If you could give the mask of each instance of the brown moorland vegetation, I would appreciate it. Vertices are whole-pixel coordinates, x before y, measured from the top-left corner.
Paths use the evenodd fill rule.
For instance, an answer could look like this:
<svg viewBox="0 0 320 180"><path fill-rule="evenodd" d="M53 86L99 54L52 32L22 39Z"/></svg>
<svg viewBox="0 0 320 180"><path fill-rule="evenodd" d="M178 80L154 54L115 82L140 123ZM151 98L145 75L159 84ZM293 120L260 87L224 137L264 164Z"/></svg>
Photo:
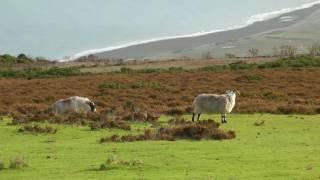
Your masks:
<svg viewBox="0 0 320 180"><path fill-rule="evenodd" d="M320 68L281 68L279 69L258 69L236 70L227 70L220 72L195 72L126 74L108 74L88 75L58 78L38 79L27 80L25 79L0 79L0 113L5 114L18 111L33 111L45 110L58 99L76 95L90 97L97 105L98 111L111 110L120 116L128 112L127 107L128 102L150 113L162 114L163 113L180 114L190 111L193 99L197 94L204 93L222 93L227 89L238 89L241 93L234 111L242 113L258 112L279 113L320 113ZM133 86L114 88L101 88L101 85L107 83L124 84L136 84L148 82L156 83L157 87L147 86L137 87Z"/></svg>

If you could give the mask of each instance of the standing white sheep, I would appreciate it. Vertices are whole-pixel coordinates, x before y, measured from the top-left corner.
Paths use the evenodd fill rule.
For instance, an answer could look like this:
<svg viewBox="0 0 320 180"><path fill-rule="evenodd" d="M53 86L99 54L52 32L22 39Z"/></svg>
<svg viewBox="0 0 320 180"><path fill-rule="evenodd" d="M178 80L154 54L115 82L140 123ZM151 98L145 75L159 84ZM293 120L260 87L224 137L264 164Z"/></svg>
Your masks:
<svg viewBox="0 0 320 180"><path fill-rule="evenodd" d="M88 98L82 97L75 96L59 100L54 103L51 107L54 114L57 116L66 115L64 114L72 113L85 114L91 111L92 112L96 112L96 107L94 103L90 100Z"/></svg>
<svg viewBox="0 0 320 180"><path fill-rule="evenodd" d="M206 113L210 114L215 113L220 113L221 115L221 123L227 123L226 114L231 112L235 105L236 101L236 94L240 95L239 91L233 90L227 90L225 94L218 95L216 94L203 94L199 95L194 99L193 104L193 114L192 121L194 121L195 115L198 115L197 119L199 122L199 120L201 113Z"/></svg>

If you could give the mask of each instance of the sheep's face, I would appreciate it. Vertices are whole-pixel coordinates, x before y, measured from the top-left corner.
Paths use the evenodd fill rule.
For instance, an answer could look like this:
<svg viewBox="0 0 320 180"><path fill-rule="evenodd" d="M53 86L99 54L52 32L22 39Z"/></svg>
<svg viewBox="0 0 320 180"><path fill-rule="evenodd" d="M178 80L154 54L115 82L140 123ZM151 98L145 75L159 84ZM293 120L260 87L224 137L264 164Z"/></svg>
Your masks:
<svg viewBox="0 0 320 180"><path fill-rule="evenodd" d="M227 89L226 94L231 94L240 95L240 92L237 90L228 90Z"/></svg>
<svg viewBox="0 0 320 180"><path fill-rule="evenodd" d="M240 95L240 91L236 90L234 90L234 93L238 95L239 97Z"/></svg>
<svg viewBox="0 0 320 180"><path fill-rule="evenodd" d="M90 106L91 110L91 112L96 112L96 105L91 101L89 101L88 104Z"/></svg>

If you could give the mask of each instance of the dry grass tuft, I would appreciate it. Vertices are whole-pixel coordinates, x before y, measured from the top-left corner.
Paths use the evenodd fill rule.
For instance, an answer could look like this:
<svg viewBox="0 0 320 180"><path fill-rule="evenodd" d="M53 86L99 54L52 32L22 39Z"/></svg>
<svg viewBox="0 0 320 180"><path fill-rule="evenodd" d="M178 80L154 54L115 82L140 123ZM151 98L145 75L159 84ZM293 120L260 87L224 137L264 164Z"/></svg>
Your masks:
<svg viewBox="0 0 320 180"><path fill-rule="evenodd" d="M15 159L10 160L9 168L12 169L20 169L26 167L28 167L28 165L25 159L24 158L19 156L20 157L13 158Z"/></svg>
<svg viewBox="0 0 320 180"><path fill-rule="evenodd" d="M139 160L124 160L117 158L119 157L113 154L110 154L105 162L100 165L99 170L108 170L120 167L121 166L125 166L134 167L143 165L143 161Z"/></svg>
<svg viewBox="0 0 320 180"><path fill-rule="evenodd" d="M261 120L256 122L255 121L254 126L263 126L265 124L265 120Z"/></svg>

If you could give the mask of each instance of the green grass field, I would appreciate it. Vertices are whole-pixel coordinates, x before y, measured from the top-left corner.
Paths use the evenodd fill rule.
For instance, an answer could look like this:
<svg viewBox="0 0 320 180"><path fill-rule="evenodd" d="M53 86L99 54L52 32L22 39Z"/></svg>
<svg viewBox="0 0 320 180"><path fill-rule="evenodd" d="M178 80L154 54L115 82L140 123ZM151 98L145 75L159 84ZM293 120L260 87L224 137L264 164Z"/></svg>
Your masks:
<svg viewBox="0 0 320 180"><path fill-rule="evenodd" d="M198 141L180 140L171 142L163 141L150 141L127 143L108 143L100 144L99 139L108 135L132 133L143 133L144 124L134 124L131 132L113 129L92 131L87 127L54 125L59 128L57 134L37 135L17 132L19 126L7 125L8 119L0 120L0 159L5 165L5 169L0 170L0 179L10 180L15 179L220 179L300 179L320 179L320 115L309 116L305 115L280 115L258 114L244 115L230 115L229 124L222 126L226 129L236 130L237 139L221 141L214 141L208 140ZM118 165L108 170L99 170L100 165L105 162L110 155L115 155L120 159L126 161L140 160L144 163L136 166L124 165ZM28 166L20 169L12 169L8 168L10 160L16 157L25 157ZM255 127L254 123L264 119L265 125ZM160 121L165 122L169 117L162 117Z"/></svg>

